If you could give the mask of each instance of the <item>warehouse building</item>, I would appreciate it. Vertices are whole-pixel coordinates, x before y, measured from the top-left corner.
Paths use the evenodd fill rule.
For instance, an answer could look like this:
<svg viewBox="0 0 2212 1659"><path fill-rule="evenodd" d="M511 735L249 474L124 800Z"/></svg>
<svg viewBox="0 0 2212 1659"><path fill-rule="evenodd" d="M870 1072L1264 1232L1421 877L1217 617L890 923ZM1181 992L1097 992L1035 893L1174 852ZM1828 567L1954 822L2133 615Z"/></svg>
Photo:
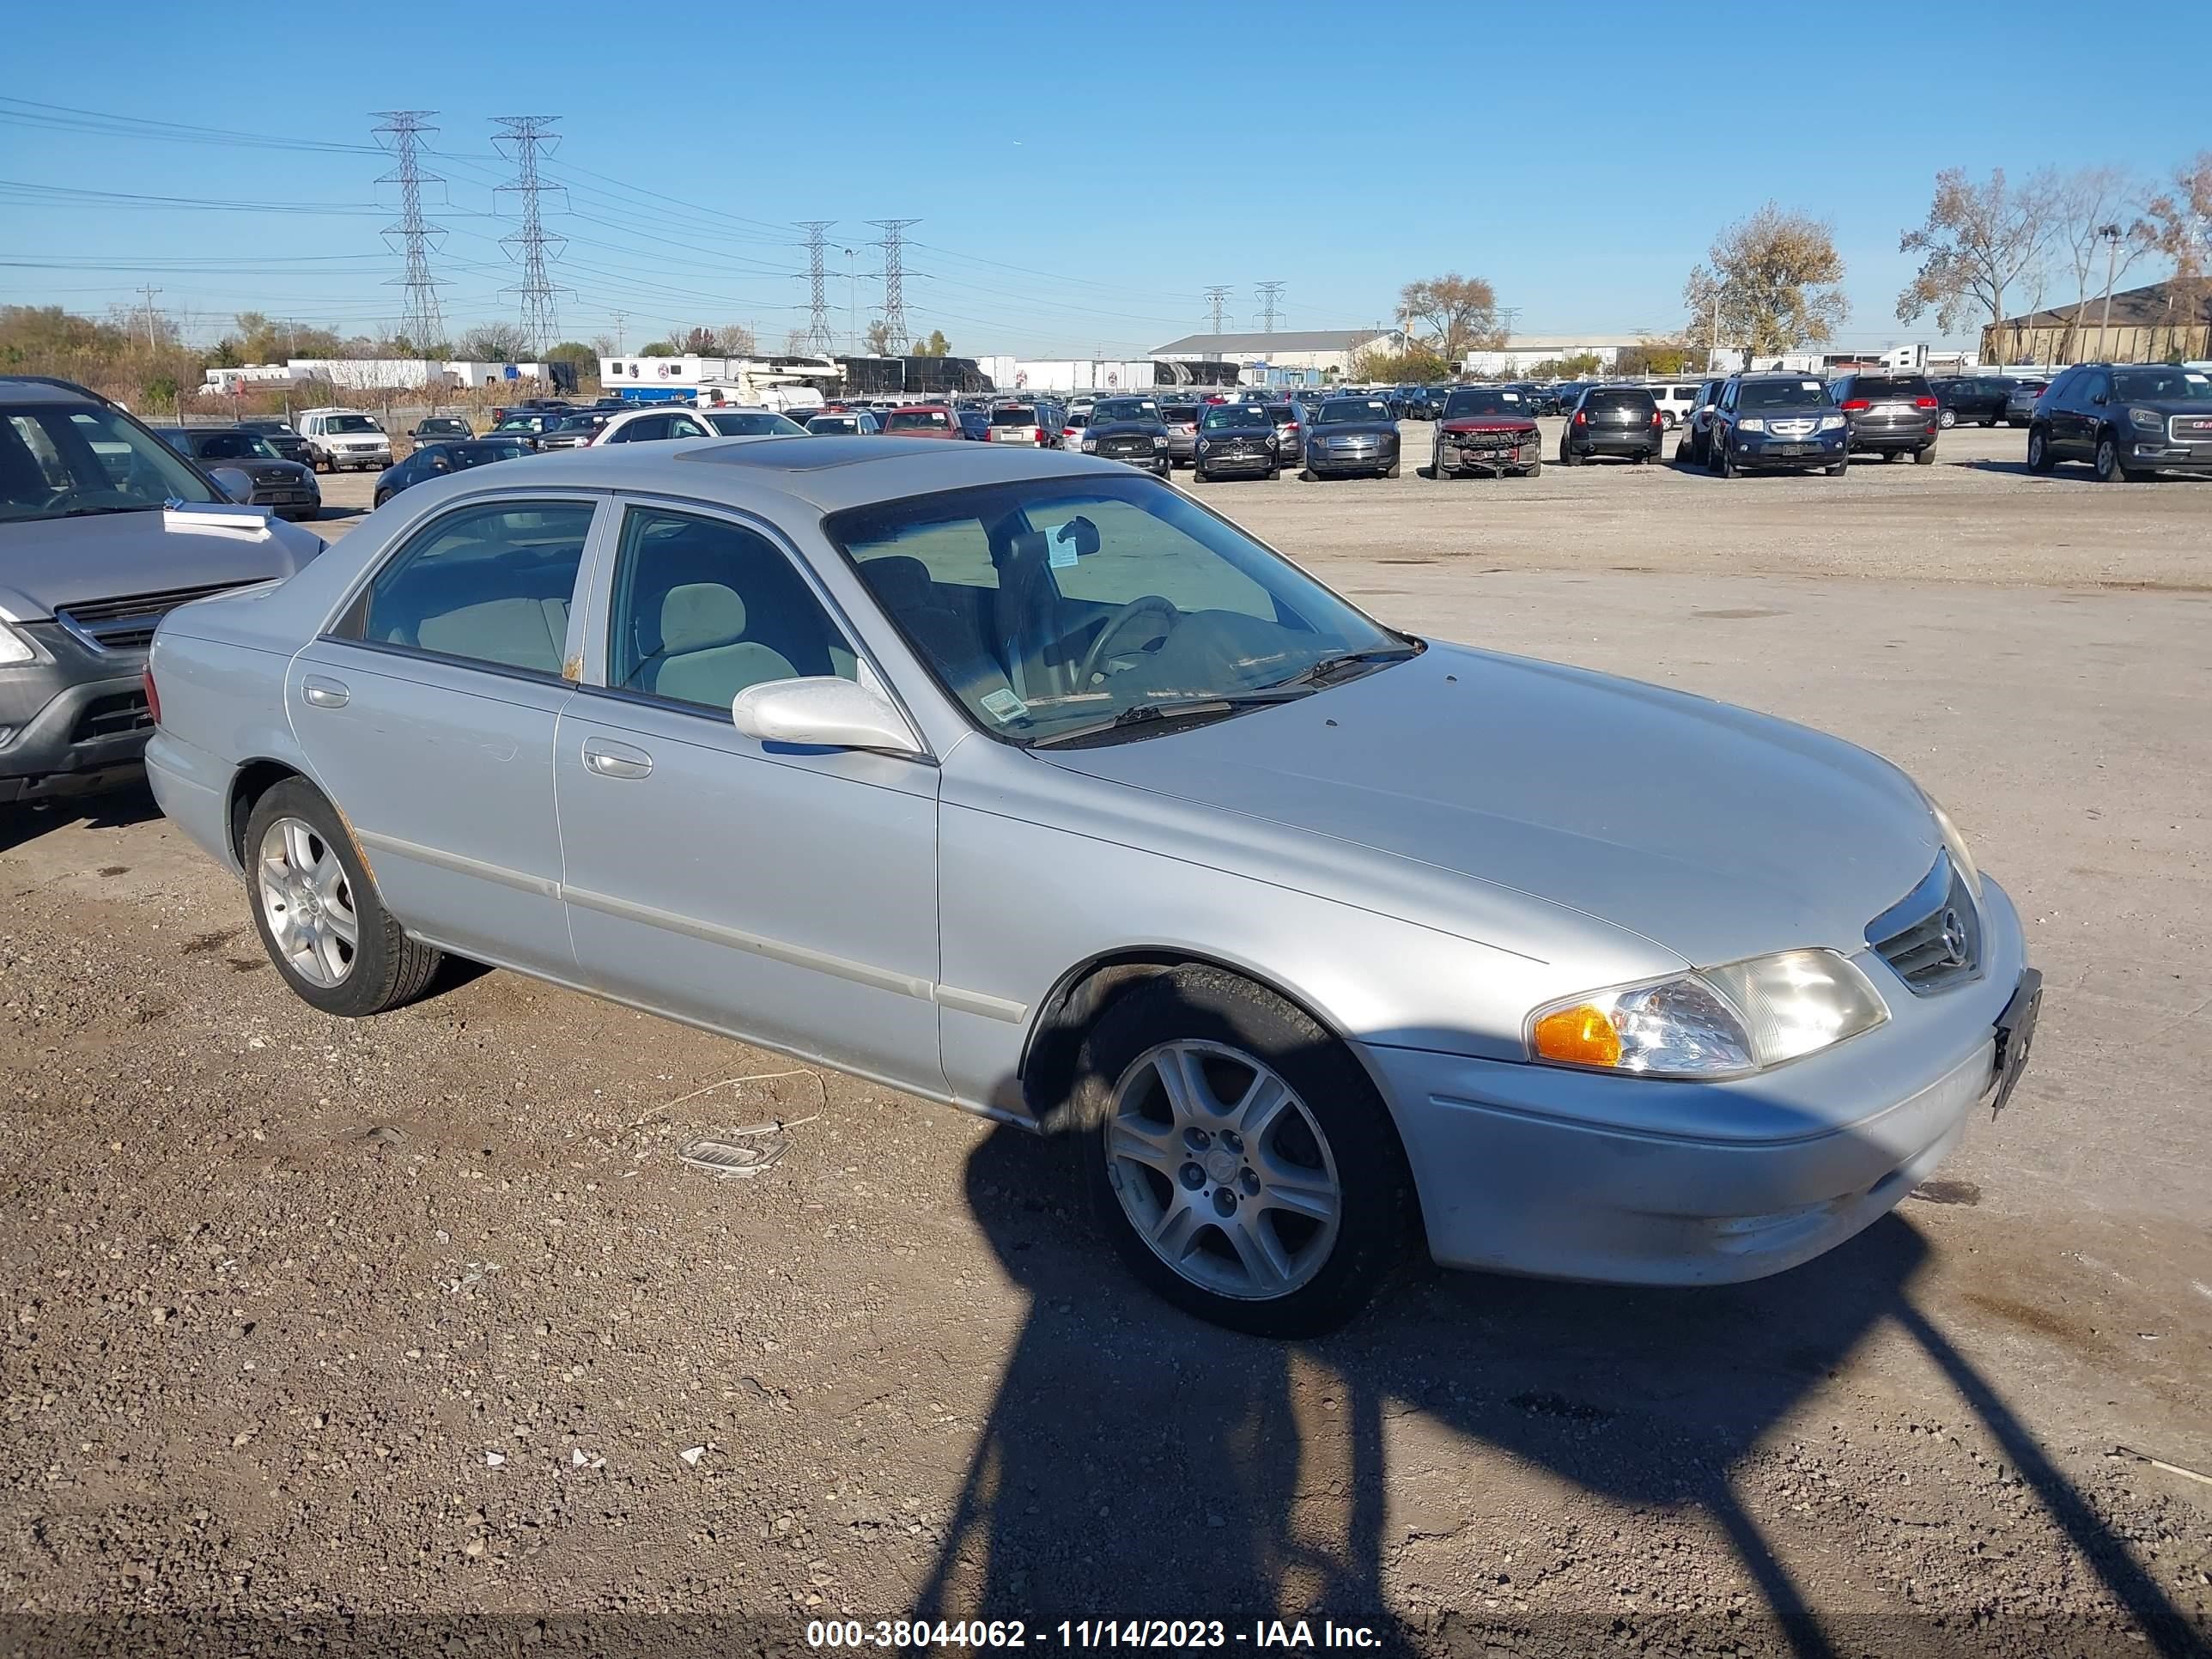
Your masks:
<svg viewBox="0 0 2212 1659"><path fill-rule="evenodd" d="M2112 294L2108 318L2104 297L2001 320L1983 329L1979 354L1982 362L1999 364L2062 364L2088 361L2147 362L2212 358L2212 283L2166 281Z"/></svg>
<svg viewBox="0 0 2212 1659"><path fill-rule="evenodd" d="M1402 349L1405 336L1397 330L1373 328L1342 331L1282 331L1273 332L1200 334L1185 337L1153 349L1149 355L1153 362L1172 366L1215 365L1237 368L1247 383L1298 382L1349 374L1354 358L1369 349L1392 351ZM1218 376L1192 375L1194 379L1218 380ZM1182 380L1171 371L1167 379Z"/></svg>

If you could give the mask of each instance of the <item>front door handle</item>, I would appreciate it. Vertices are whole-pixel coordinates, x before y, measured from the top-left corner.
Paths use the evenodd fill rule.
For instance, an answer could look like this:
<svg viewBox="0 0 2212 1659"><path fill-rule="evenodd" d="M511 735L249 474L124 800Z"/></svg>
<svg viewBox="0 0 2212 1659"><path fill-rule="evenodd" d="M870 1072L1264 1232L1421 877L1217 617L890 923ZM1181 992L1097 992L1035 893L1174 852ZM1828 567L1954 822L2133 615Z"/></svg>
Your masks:
<svg viewBox="0 0 2212 1659"><path fill-rule="evenodd" d="M596 738L585 741L581 754L586 769L596 775L612 779L635 780L647 777L653 770L653 759L646 752L626 744Z"/></svg>
<svg viewBox="0 0 2212 1659"><path fill-rule="evenodd" d="M335 708L345 707L349 700L349 690L341 682L318 676L308 676L302 680L302 695L305 702L316 708Z"/></svg>

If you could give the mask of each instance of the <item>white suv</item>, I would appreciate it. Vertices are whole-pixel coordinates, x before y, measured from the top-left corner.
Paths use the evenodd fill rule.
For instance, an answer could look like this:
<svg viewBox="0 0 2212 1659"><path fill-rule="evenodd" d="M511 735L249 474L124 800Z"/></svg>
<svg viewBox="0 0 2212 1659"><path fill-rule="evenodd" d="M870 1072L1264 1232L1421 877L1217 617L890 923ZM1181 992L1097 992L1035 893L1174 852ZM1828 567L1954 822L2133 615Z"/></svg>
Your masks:
<svg viewBox="0 0 2212 1659"><path fill-rule="evenodd" d="M311 463L316 469L337 472L352 469L378 470L392 465L391 441L374 416L359 410L339 408L307 410L296 421L297 432L307 443Z"/></svg>

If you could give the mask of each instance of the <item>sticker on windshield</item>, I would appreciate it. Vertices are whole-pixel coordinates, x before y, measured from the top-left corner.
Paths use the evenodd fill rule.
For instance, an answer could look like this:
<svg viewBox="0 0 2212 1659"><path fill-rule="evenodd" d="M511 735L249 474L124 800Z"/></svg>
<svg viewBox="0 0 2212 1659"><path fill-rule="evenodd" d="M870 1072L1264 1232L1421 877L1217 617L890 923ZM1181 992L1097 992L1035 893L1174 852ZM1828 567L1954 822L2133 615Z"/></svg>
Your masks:
<svg viewBox="0 0 2212 1659"><path fill-rule="evenodd" d="M1499 394L1503 401L1509 403L1516 403L1520 401L1519 393L1506 392Z"/></svg>
<svg viewBox="0 0 2212 1659"><path fill-rule="evenodd" d="M2208 377L2203 374L2185 372L2185 379L2189 382L2200 385L2208 383Z"/></svg>
<svg viewBox="0 0 2212 1659"><path fill-rule="evenodd" d="M1007 723L1022 717L1027 714L1027 705L1022 698L1009 688L999 687L983 695L980 700L980 705L985 712L1001 723Z"/></svg>
<svg viewBox="0 0 2212 1659"><path fill-rule="evenodd" d="M1049 543L1048 562L1050 568L1069 568L1078 564L1078 550L1073 540L1055 536Z"/></svg>
<svg viewBox="0 0 2212 1659"><path fill-rule="evenodd" d="M1821 390L1821 385L1819 381L1808 380L1801 382L1802 389L1808 392L1818 392Z"/></svg>

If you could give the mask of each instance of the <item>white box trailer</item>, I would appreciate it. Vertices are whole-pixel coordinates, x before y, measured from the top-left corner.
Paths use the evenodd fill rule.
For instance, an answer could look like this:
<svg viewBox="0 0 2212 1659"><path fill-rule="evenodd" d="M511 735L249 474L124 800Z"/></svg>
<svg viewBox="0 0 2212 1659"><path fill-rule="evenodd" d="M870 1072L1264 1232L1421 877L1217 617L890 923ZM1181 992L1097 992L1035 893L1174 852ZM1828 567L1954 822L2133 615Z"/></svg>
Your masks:
<svg viewBox="0 0 2212 1659"><path fill-rule="evenodd" d="M1150 359L1133 361L1099 360L1015 360L1011 380L994 373L993 380L1001 391L1036 393L1110 393L1129 390L1149 391L1154 385L1153 366Z"/></svg>

